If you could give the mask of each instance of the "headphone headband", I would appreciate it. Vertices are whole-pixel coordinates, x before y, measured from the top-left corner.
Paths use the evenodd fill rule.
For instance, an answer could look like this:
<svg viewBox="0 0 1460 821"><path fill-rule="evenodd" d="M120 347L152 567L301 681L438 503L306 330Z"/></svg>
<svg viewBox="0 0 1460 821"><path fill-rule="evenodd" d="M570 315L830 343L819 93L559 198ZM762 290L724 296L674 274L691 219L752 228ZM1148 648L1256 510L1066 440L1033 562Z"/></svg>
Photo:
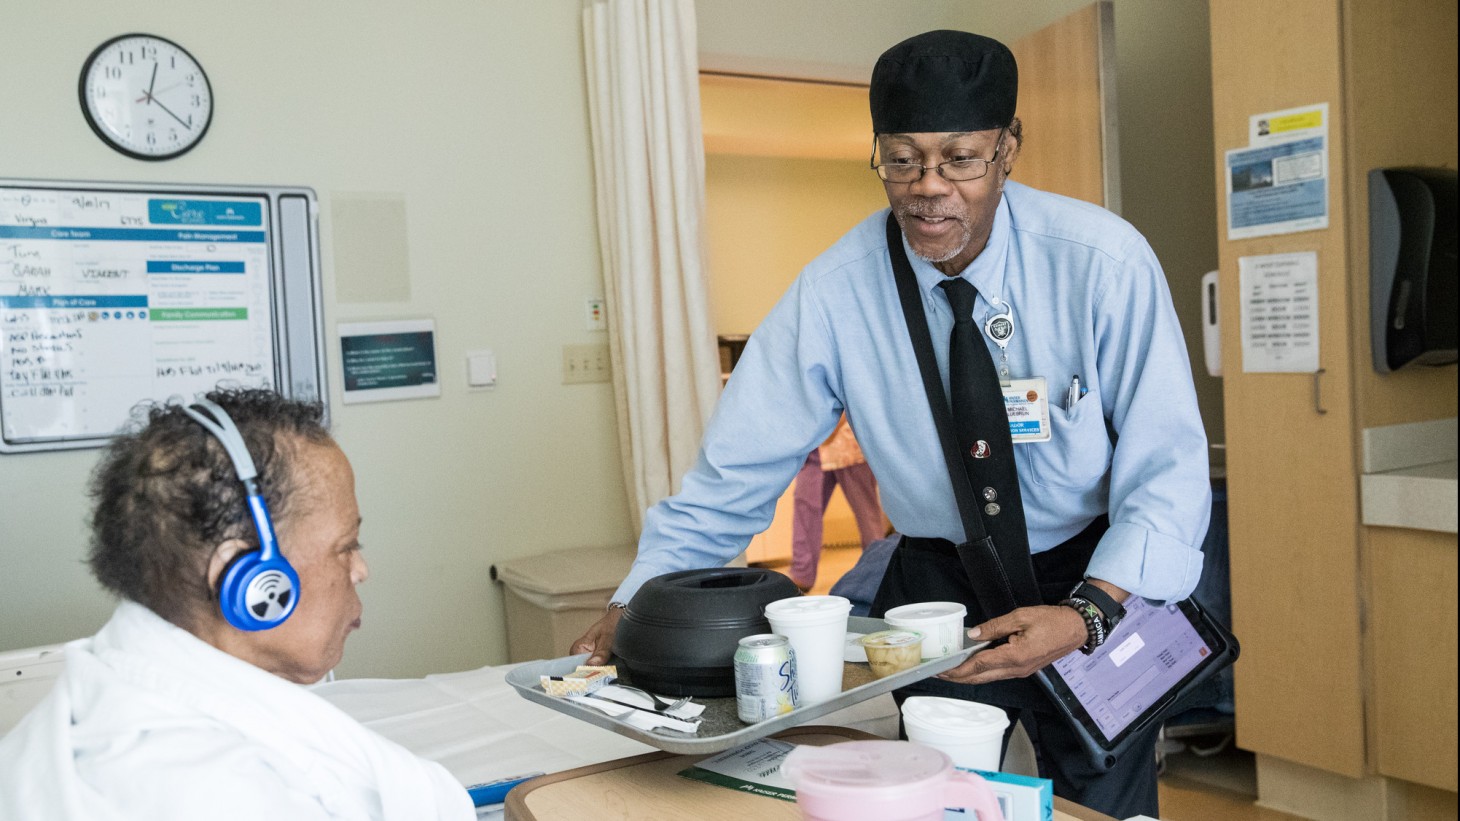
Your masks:
<svg viewBox="0 0 1460 821"><path fill-rule="evenodd" d="M194 405L183 408L184 412L200 424L218 439L230 458L239 479L247 484L253 482L257 477L257 470L242 436L232 419L223 408L210 400L204 398L198 400Z"/></svg>

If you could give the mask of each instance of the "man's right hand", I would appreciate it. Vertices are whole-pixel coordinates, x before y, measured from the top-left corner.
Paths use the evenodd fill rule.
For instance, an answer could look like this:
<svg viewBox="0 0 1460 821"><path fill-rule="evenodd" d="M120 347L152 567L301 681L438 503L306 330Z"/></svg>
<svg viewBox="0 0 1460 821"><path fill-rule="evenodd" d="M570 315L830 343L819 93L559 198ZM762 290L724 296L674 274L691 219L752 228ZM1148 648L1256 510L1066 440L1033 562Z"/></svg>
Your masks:
<svg viewBox="0 0 1460 821"><path fill-rule="evenodd" d="M592 653L585 663L588 665L601 665L607 663L610 657L618 623L624 611L622 607L612 607L596 622L588 630L584 635L574 642L570 649L570 654L574 655L585 652Z"/></svg>

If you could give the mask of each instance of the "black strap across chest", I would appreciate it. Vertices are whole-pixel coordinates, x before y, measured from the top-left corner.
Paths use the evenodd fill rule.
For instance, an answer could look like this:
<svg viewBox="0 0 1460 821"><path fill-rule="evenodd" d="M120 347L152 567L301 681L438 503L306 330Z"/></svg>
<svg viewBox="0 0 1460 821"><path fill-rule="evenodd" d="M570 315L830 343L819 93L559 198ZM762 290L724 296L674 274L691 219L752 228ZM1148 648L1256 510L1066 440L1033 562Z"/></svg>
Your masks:
<svg viewBox="0 0 1460 821"><path fill-rule="evenodd" d="M965 533L957 552L979 601L990 615L1005 613L1016 608L1041 603L1030 554L1011 436L998 377L976 330L966 327L961 362L950 361L950 382L956 397L972 407L951 408L945 395L916 278L903 247L901 230L893 214L888 214L886 231L888 247L898 293ZM967 340L967 330L972 330L976 349Z"/></svg>

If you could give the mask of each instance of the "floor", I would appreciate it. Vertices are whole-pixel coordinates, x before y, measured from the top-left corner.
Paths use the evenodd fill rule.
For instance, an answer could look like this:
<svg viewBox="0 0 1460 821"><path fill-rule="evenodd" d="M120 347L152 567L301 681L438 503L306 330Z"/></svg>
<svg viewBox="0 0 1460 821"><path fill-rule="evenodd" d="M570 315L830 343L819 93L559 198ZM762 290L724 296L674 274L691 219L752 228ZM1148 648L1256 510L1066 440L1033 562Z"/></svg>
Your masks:
<svg viewBox="0 0 1460 821"><path fill-rule="evenodd" d="M1158 787L1162 821L1302 821L1301 817L1259 807L1255 804L1256 792L1255 766L1251 755L1228 744L1223 746L1221 737L1195 737L1166 742L1171 749L1164 757L1164 770ZM861 551L855 546L824 549L816 583L810 592L816 595L826 594L838 578L855 563ZM789 565L771 565L772 569L785 573Z"/></svg>

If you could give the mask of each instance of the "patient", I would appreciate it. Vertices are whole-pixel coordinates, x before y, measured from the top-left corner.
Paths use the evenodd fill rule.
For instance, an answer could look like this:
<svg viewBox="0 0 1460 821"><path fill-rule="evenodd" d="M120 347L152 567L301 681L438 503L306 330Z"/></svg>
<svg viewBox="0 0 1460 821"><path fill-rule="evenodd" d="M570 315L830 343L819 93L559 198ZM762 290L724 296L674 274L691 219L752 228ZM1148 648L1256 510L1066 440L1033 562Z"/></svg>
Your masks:
<svg viewBox="0 0 1460 821"><path fill-rule="evenodd" d="M320 408L257 391L216 391L196 406L152 406L143 426L113 442L93 475L90 568L101 584L123 600L98 634L65 647L66 669L47 698L0 742L0 819L470 819L476 817L464 788L443 769L372 732L301 686L320 680L340 661L348 635L361 624L361 603L355 588L369 576L358 539L360 522L350 463L323 426Z"/></svg>

